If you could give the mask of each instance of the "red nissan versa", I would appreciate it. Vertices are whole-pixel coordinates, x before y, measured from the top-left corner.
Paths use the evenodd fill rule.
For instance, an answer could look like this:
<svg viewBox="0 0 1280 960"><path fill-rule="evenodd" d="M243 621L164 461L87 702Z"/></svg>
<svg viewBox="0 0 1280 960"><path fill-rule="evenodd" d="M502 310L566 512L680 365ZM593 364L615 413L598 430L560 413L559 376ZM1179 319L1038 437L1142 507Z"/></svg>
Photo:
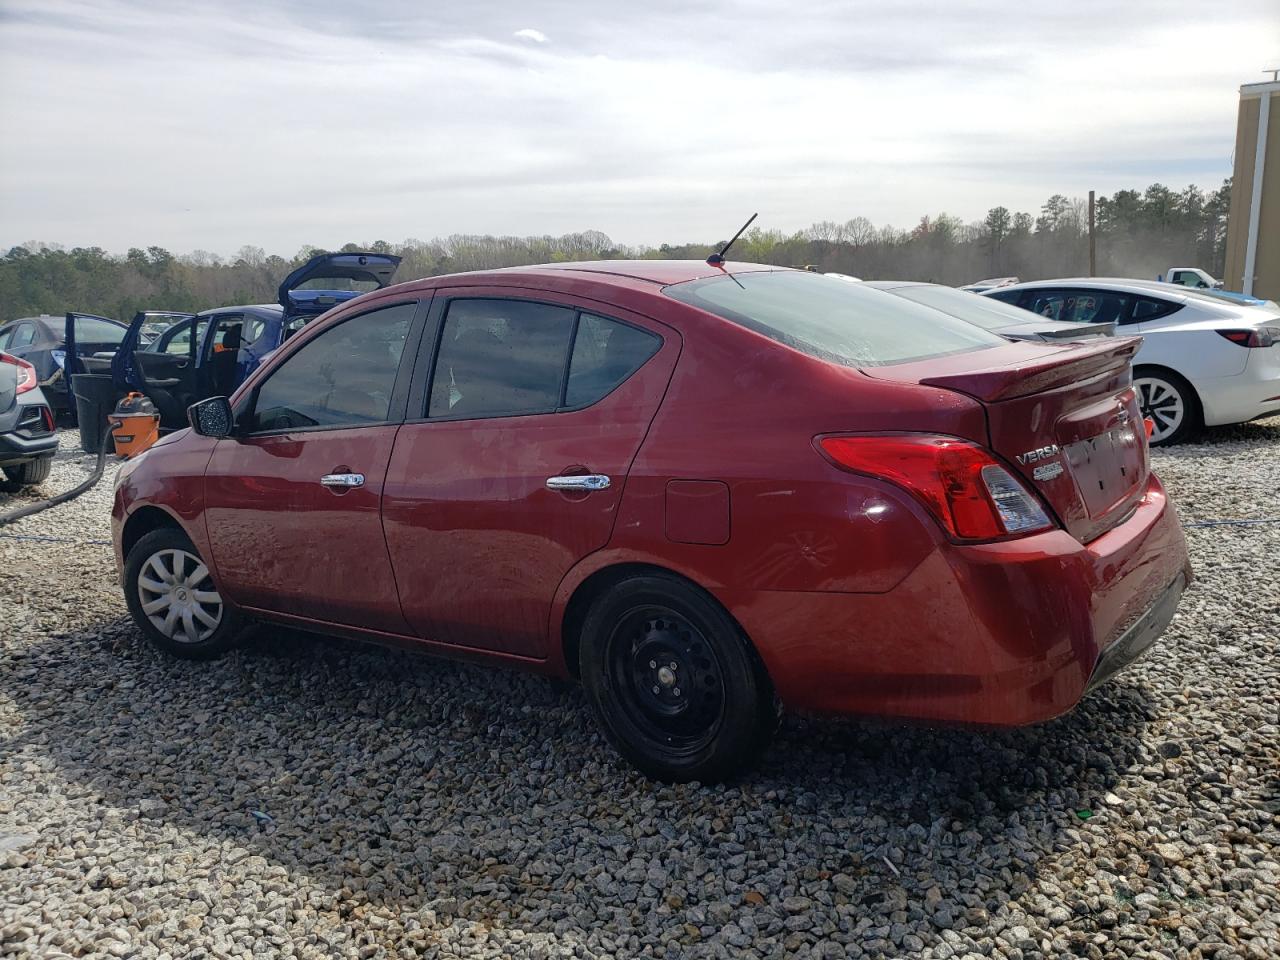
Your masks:
<svg viewBox="0 0 1280 960"><path fill-rule="evenodd" d="M621 752L651 777L712 782L742 772L766 746L781 706L991 725L1023 725L1056 717L1150 645L1168 624L1191 573L1176 512L1153 474L1129 370L1137 338L1080 344L1015 343L883 291L819 274L744 264L645 261L566 264L440 277L385 288L341 305L288 341L228 399L212 398L191 407L192 430L173 434L121 468L114 503L114 540L128 606L142 631L161 649L194 659L223 653L247 618L579 677L602 724Z"/></svg>

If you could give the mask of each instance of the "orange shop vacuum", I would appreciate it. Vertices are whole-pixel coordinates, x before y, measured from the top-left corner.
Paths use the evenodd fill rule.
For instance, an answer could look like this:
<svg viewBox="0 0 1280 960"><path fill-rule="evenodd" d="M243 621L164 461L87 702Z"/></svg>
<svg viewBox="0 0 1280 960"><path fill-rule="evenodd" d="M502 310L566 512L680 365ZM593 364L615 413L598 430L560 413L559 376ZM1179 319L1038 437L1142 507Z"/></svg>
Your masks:
<svg viewBox="0 0 1280 960"><path fill-rule="evenodd" d="M108 419L112 427L116 455L127 459L144 451L158 440L160 416L152 400L140 393L130 391L118 404Z"/></svg>

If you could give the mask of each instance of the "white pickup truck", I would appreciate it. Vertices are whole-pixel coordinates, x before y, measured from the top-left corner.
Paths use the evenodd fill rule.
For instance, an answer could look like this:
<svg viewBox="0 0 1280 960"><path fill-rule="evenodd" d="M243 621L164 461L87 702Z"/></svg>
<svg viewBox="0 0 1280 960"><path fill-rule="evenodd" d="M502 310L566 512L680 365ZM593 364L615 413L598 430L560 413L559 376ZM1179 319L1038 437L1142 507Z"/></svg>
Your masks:
<svg viewBox="0 0 1280 960"><path fill-rule="evenodd" d="M1202 269L1187 267L1171 267L1164 276L1156 278L1161 281L1198 289L1222 289L1223 281L1214 278Z"/></svg>

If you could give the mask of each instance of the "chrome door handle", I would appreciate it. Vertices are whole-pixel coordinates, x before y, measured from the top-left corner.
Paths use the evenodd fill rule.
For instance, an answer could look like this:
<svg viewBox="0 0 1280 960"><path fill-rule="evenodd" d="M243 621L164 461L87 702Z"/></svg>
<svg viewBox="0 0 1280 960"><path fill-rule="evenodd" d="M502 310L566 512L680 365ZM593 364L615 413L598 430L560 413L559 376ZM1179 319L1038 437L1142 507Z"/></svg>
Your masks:
<svg viewBox="0 0 1280 960"><path fill-rule="evenodd" d="M365 479L364 475L359 473L337 473L323 476L320 480L320 484L328 488L345 489L363 487Z"/></svg>
<svg viewBox="0 0 1280 960"><path fill-rule="evenodd" d="M551 490L588 492L606 489L610 486L610 478L604 475L588 474L586 475L560 475L549 477L546 481L546 487Z"/></svg>

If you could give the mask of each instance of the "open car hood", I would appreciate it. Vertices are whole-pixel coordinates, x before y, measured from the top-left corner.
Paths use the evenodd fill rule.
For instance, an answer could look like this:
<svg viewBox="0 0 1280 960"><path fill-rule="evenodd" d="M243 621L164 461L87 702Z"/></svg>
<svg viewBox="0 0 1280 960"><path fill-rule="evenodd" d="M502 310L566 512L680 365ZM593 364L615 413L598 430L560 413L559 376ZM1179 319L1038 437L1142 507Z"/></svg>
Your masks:
<svg viewBox="0 0 1280 960"><path fill-rule="evenodd" d="M140 311L133 318L122 342L111 359L110 370L115 388L119 391L133 390L145 393L145 380L139 367L135 354L143 344L142 335L143 327L157 318L168 318L173 324L196 316L189 313L169 311Z"/></svg>
<svg viewBox="0 0 1280 960"><path fill-rule="evenodd" d="M352 299L366 291L346 289L324 289L322 285L306 289L299 289L304 283L320 280L372 281L380 288L389 285L401 261L400 257L390 255L359 252L319 254L287 276L278 289L278 301L284 309L286 316L295 316L301 314L315 315L324 312L336 304Z"/></svg>

